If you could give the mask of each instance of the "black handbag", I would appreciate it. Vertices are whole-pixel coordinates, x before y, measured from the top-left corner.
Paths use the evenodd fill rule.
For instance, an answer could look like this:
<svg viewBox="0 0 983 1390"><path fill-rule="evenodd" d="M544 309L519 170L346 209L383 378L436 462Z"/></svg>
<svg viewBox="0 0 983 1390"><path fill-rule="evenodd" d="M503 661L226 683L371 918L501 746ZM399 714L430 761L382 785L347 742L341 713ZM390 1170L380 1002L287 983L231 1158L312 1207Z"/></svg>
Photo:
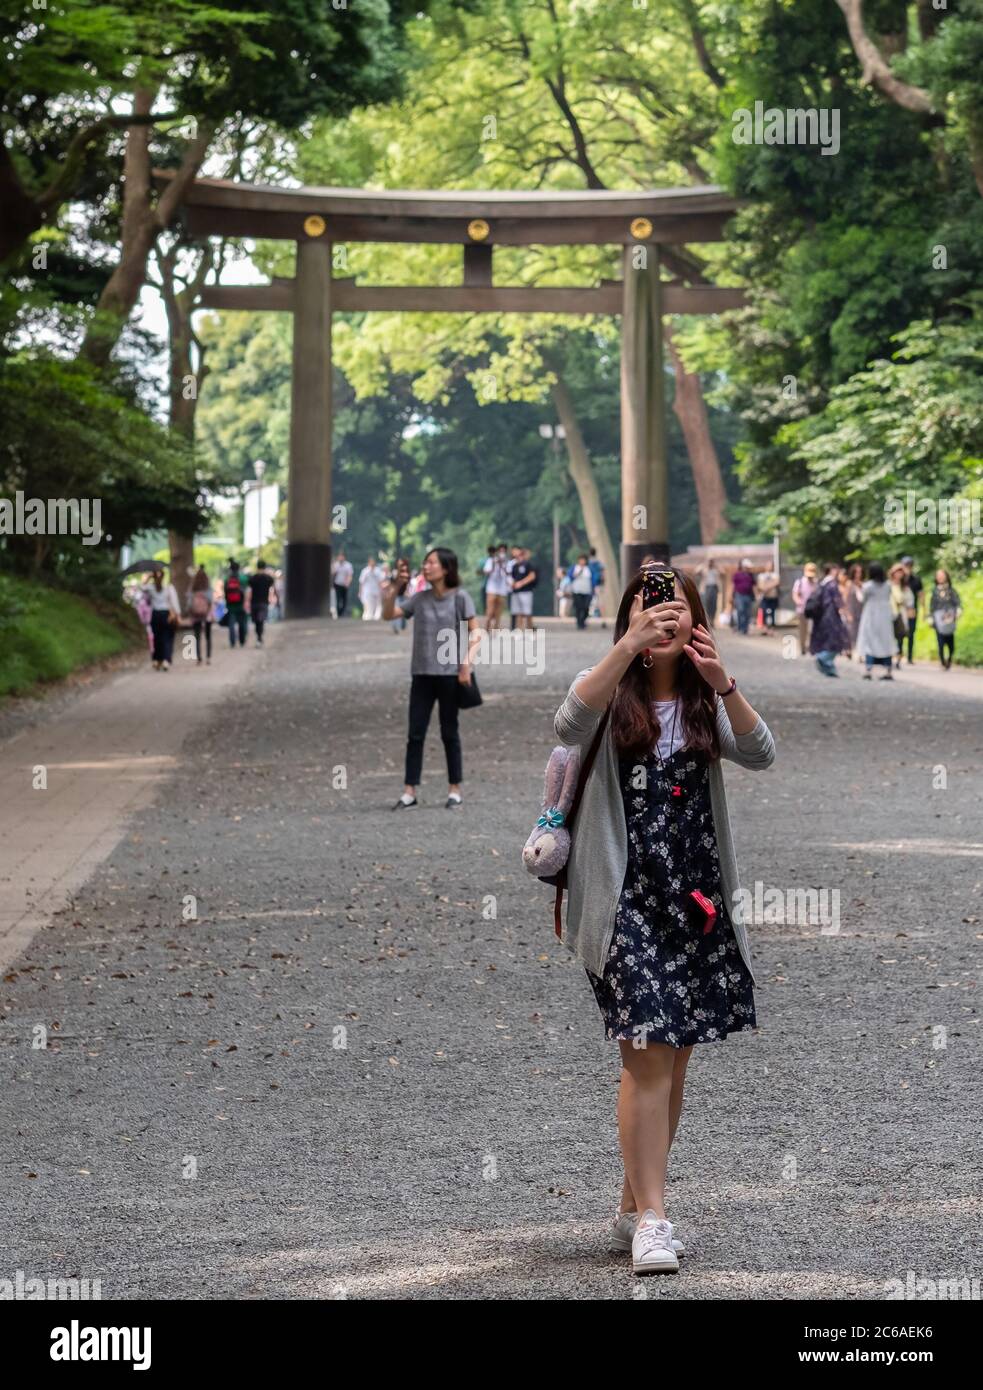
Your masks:
<svg viewBox="0 0 983 1390"><path fill-rule="evenodd" d="M481 705L483 701L474 673L472 672L469 684L465 685L459 679L456 684L457 704L460 709L475 708ZM457 614L459 623L464 621L461 611L461 595L459 589L455 596L455 610Z"/></svg>
<svg viewBox="0 0 983 1390"><path fill-rule="evenodd" d="M457 680L457 706L462 709L479 707L483 702L473 671L468 685L464 685L461 681Z"/></svg>

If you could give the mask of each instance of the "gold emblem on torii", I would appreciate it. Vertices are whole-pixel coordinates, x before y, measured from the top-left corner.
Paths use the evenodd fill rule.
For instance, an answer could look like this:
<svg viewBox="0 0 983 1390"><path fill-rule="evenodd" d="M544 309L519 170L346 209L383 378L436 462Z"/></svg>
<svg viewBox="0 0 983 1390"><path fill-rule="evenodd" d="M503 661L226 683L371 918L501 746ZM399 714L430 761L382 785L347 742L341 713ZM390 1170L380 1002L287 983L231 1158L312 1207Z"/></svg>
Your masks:
<svg viewBox="0 0 983 1390"><path fill-rule="evenodd" d="M303 224L305 233L310 237L314 238L322 236L326 230L326 223L324 218L316 214L307 216Z"/></svg>
<svg viewBox="0 0 983 1390"><path fill-rule="evenodd" d="M645 240L651 237L653 232L653 225L650 219L643 217L637 217L630 222L629 230L632 237L638 240Z"/></svg>
<svg viewBox="0 0 983 1390"><path fill-rule="evenodd" d="M490 233L490 225L485 219L472 219L467 226L467 232L470 239L479 242L487 239Z"/></svg>

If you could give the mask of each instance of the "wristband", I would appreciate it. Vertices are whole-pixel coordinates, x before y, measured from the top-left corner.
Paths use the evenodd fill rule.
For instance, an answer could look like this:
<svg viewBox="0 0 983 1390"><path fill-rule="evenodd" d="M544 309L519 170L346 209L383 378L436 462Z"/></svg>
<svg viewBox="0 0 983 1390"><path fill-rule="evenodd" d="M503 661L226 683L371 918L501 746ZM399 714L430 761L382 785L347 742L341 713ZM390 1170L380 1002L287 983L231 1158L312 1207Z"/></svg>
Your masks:
<svg viewBox="0 0 983 1390"><path fill-rule="evenodd" d="M735 691L737 687L736 679L732 676L730 680L728 689L723 692L716 692L720 698L725 698Z"/></svg>

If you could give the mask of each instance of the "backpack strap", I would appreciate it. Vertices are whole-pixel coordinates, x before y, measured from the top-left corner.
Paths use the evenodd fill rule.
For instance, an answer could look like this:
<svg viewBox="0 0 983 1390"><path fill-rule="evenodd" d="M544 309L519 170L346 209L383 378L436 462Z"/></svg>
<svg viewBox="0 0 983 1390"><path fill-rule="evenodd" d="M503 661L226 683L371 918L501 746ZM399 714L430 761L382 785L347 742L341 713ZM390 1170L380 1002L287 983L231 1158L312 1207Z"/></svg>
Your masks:
<svg viewBox="0 0 983 1390"><path fill-rule="evenodd" d="M591 771L610 715L610 704L605 710L582 764L570 809L565 818L564 825L572 835L572 827ZM563 894L567 879L567 863L559 872L554 903L554 931L559 940L562 936L562 924L561 911Z"/></svg>

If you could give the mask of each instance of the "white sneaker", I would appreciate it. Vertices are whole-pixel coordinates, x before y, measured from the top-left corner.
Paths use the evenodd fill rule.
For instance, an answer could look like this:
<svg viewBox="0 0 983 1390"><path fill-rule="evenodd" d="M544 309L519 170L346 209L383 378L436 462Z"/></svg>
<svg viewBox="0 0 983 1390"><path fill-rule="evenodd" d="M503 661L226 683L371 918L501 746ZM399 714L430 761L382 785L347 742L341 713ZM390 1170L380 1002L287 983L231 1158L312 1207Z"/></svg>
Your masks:
<svg viewBox="0 0 983 1390"><path fill-rule="evenodd" d="M611 1253L629 1253L632 1249L632 1241L638 1221L638 1211L616 1213L615 1224L610 1236L609 1249ZM684 1242L677 1238L675 1224L670 1222L672 1233L671 1246L679 1259L685 1256Z"/></svg>
<svg viewBox="0 0 983 1390"><path fill-rule="evenodd" d="M647 1209L638 1222L632 1242L633 1272L637 1275L678 1272L679 1264L677 1255L672 1246L672 1225L668 1220L658 1218L652 1209Z"/></svg>

